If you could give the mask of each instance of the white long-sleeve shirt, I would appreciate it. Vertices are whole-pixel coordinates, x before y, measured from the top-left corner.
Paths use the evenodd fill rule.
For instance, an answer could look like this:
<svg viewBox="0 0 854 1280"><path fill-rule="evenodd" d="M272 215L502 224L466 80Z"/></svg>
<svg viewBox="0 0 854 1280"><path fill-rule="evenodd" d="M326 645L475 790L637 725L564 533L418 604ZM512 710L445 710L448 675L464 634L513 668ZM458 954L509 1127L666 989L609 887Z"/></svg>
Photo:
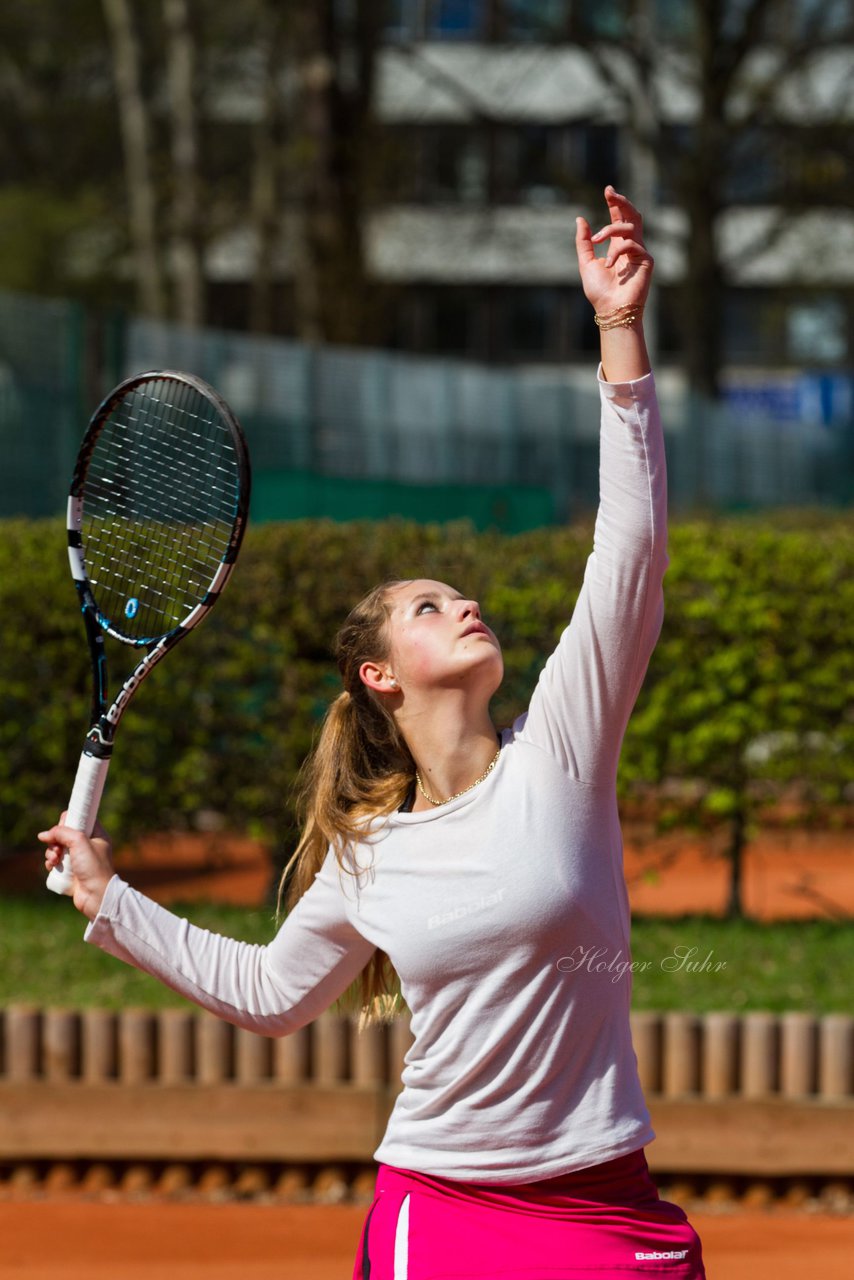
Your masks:
<svg viewBox="0 0 854 1280"><path fill-rule="evenodd" d="M571 620L541 675L526 713L503 731L500 759L485 781L456 799L428 812L398 812L376 823L373 836L349 853L358 876L342 873L332 852L269 946L248 945L194 927L114 878L85 937L239 1026L276 1036L294 1031L326 1009L355 979L378 947L388 953L400 977L414 1036L402 1076L402 1088L375 1158L380 1162L448 1178L505 1184L542 1179L597 1164L637 1149L654 1138L639 1082L629 1028L630 980L627 971L630 921L615 787L619 748L663 620L662 581L666 566L666 481L663 439L652 374L628 384L607 384L600 378L602 409L599 507L591 556Z"/></svg>

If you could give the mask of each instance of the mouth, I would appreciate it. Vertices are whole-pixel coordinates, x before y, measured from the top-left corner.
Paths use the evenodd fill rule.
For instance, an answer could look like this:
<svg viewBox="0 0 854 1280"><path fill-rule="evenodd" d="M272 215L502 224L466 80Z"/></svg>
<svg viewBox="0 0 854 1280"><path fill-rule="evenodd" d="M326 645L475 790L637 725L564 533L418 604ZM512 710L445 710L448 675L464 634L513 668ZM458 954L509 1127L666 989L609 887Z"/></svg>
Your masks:
<svg viewBox="0 0 854 1280"><path fill-rule="evenodd" d="M463 633L462 638L464 638L472 634L483 634L490 637L489 629L480 621L469 626Z"/></svg>

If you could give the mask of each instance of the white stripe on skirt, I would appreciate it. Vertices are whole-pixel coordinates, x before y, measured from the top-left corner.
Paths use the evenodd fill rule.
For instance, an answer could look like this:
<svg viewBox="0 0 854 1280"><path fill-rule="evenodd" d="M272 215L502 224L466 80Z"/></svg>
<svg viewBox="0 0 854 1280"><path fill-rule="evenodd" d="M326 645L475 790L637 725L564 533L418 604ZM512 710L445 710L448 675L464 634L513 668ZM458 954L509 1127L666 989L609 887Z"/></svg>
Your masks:
<svg viewBox="0 0 854 1280"><path fill-rule="evenodd" d="M396 1225L394 1253L394 1259L393 1280L407 1280L408 1274L408 1259L409 1209L410 1197L408 1193L402 1201Z"/></svg>

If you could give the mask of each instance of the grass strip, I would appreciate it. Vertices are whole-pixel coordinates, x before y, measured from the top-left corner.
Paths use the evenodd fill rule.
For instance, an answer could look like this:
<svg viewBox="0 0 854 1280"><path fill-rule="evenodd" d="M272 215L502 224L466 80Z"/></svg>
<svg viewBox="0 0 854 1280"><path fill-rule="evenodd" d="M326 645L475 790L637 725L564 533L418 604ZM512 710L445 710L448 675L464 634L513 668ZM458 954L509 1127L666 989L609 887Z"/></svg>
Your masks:
<svg viewBox="0 0 854 1280"><path fill-rule="evenodd" d="M680 918L639 918L634 921L632 939L633 972L624 967L629 958L621 952L612 955L596 954L580 940L566 939L564 968L607 965L613 981L632 981L634 1009L746 1012L752 1010L833 1012L850 1010L850 975L854 944L854 923L831 921L760 923L752 921L729 922L710 917L688 916ZM83 942L85 921L66 900L47 895L42 898L10 898L0 901L0 1005L23 1002L44 1006L121 1008L131 1006L155 1008L185 1005L184 1000L156 981ZM252 909L214 905L192 904L174 909L197 925L254 943L264 943L274 935L275 923L272 909Z"/></svg>

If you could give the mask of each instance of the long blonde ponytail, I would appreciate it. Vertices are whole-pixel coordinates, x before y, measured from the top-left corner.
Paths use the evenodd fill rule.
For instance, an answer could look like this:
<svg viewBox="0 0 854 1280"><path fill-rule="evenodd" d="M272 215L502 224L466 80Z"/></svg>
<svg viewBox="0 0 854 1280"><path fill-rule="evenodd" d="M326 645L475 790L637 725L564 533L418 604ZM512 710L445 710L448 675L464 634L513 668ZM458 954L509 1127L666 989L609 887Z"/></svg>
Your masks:
<svg viewBox="0 0 854 1280"><path fill-rule="evenodd" d="M364 685L358 671L365 660L384 661L388 655L387 623L390 611L387 593L399 583L391 580L375 588L351 611L336 638L335 653L344 689L327 710L316 744L299 774L297 803L302 835L280 882L279 901L290 909L311 885L331 846L343 871L353 873L346 859L346 849L363 838L365 822L393 811L400 806L414 778L415 764L408 748L383 700ZM360 977L362 1024L392 1016L398 1004L397 979L387 955L377 950Z"/></svg>

